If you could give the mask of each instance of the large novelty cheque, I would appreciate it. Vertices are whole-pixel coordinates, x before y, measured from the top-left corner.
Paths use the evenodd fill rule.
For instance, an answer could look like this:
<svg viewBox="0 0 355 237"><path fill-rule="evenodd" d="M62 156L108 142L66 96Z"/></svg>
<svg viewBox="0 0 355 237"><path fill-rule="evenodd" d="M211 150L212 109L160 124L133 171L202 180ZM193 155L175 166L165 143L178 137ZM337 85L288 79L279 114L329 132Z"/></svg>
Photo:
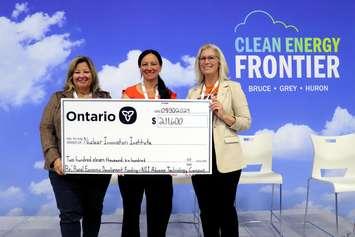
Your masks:
<svg viewBox="0 0 355 237"><path fill-rule="evenodd" d="M129 174L211 174L211 148L212 134L211 129L212 117L209 107L209 101L203 100L122 100L100 99L62 99L61 103L62 129L62 160L65 174L72 174L76 173L85 174L112 174L116 173Z"/></svg>

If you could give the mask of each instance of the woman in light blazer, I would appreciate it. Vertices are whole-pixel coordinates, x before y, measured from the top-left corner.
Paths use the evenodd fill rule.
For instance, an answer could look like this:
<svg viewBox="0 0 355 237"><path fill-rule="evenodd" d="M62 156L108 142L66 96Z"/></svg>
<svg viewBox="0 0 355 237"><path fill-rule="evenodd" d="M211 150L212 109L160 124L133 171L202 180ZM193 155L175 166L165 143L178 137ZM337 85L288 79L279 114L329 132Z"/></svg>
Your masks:
<svg viewBox="0 0 355 237"><path fill-rule="evenodd" d="M241 173L241 169L245 166L239 141L238 132L249 128L251 123L251 118L246 98L239 83L229 80L227 76L228 72L228 67L224 56L222 52L216 45L210 44L205 44L199 50L196 58L195 69L198 84L188 92L188 99L210 99L213 118L212 175L193 175L192 180L193 186L198 200L200 211L200 216L205 237L234 237L239 236L238 227L238 219L236 210L234 205L237 187Z"/></svg>

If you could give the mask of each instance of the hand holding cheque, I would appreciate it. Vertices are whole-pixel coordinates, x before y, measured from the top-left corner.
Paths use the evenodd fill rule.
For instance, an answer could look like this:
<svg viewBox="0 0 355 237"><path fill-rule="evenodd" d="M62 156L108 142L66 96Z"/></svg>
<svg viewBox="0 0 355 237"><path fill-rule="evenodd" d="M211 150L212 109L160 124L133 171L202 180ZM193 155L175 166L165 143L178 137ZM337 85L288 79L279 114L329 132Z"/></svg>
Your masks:
<svg viewBox="0 0 355 237"><path fill-rule="evenodd" d="M210 152L211 148L211 125L212 120L209 101L199 100L89 100L78 100L64 99L62 103L62 142L63 165L65 173L93 173L150 174L205 174L211 172Z"/></svg>

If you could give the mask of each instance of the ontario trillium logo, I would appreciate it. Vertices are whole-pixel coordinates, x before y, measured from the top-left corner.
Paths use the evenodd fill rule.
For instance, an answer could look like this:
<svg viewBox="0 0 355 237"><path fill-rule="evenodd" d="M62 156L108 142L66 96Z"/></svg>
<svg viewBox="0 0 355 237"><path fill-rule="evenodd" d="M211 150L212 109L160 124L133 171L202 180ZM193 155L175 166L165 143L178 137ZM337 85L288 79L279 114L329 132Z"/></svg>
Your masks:
<svg viewBox="0 0 355 237"><path fill-rule="evenodd" d="M120 121L124 124L132 124L136 121L137 117L137 113L136 111L133 107L127 106L122 108L121 108L119 112L119 117Z"/></svg>

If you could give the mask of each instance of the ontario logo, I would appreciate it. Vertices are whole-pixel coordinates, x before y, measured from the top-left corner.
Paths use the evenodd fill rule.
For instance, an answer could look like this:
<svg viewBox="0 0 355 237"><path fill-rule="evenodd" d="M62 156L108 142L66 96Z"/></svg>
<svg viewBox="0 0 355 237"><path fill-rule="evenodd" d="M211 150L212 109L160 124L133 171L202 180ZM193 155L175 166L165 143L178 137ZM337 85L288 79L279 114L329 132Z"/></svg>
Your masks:
<svg viewBox="0 0 355 237"><path fill-rule="evenodd" d="M132 107L128 106L124 106L126 107L121 108L119 112L119 120L124 124L131 124L135 123L135 122L137 118L137 114L136 110Z"/></svg>

